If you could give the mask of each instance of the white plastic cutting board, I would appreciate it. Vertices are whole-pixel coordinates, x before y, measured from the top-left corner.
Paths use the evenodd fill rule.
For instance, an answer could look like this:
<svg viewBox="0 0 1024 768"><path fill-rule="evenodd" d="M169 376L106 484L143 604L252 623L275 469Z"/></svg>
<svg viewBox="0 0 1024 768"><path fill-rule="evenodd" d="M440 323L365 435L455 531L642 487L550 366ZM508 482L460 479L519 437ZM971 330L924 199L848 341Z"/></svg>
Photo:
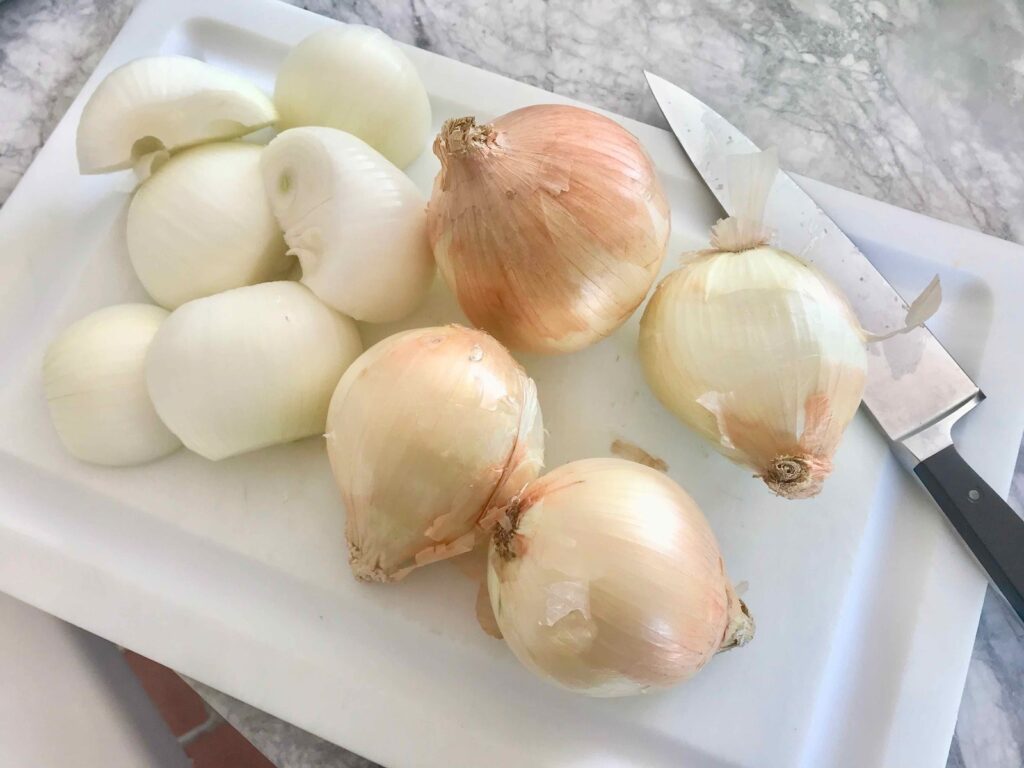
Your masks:
<svg viewBox="0 0 1024 768"><path fill-rule="evenodd" d="M592 700L560 691L525 672L502 643L482 635L473 616L474 585L448 563L421 570L397 587L366 586L351 579L345 559L342 510L320 440L312 439L213 464L183 451L151 466L114 471L78 463L62 451L46 415L39 372L43 349L61 328L93 309L112 302L145 299L124 254L123 215L132 180L126 175L79 177L74 158L74 132L84 99L109 70L137 56L160 52L192 55L249 76L268 89L286 47L332 21L268 1L143 0L4 208L0 222L0 589L389 766L645 766L943 766L985 585L925 495L897 465L882 438L863 414L851 425L822 496L799 504L773 498L748 473L713 454L656 404L642 381L635 354L637 316L607 341L571 357L522 360L537 381L549 436L548 465L608 453L613 438L626 438L668 462L671 474L699 500L718 535L732 577L750 584L745 596L759 624L753 644L716 659L692 682L668 693L624 700ZM998 490L1007 490L1024 422L1024 398L1018 392L1024 310L1013 289L1024 280L1024 249L807 181L809 190L906 295L941 273L947 301L932 327L991 397L966 423L959 443L968 459ZM435 123L462 113L490 117L526 104L567 100L423 51L408 49L431 94ZM716 208L670 136L661 130L623 119L648 147L671 197L674 233L666 271L677 265L677 253L703 245ZM428 305L403 327L461 319L445 289L438 284ZM425 192L438 166L428 150L408 171ZM396 328L365 328L367 344Z"/></svg>

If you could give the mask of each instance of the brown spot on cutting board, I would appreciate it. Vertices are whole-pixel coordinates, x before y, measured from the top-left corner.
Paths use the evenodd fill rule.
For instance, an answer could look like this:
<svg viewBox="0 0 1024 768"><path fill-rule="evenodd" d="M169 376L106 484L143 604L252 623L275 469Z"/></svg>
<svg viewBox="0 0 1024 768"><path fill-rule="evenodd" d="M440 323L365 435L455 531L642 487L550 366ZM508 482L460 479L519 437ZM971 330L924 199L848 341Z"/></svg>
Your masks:
<svg viewBox="0 0 1024 768"><path fill-rule="evenodd" d="M478 588L475 603L475 612L479 625L483 631L491 637L501 639L502 635L491 607L488 591L487 580L487 569L488 545L486 541L465 554L452 558L447 561L461 574L476 583Z"/></svg>
<svg viewBox="0 0 1024 768"><path fill-rule="evenodd" d="M639 446L627 440L621 438L617 438L612 441L610 448L612 453L617 456L652 468L664 473L669 469L668 464L662 459L652 455Z"/></svg>
<svg viewBox="0 0 1024 768"><path fill-rule="evenodd" d="M477 595L475 609L478 622L483 631L490 636L500 640L503 636L492 609L486 581L480 583Z"/></svg>
<svg viewBox="0 0 1024 768"><path fill-rule="evenodd" d="M460 574L474 582L486 581L488 549L489 538L480 543L471 551L453 558L448 561Z"/></svg>

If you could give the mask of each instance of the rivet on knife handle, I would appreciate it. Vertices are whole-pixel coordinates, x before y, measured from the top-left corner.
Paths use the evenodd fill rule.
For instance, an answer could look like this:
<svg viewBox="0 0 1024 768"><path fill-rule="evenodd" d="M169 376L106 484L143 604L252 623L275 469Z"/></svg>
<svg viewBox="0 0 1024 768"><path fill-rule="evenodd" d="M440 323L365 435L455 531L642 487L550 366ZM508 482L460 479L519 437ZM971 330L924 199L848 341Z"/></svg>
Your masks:
<svg viewBox="0 0 1024 768"><path fill-rule="evenodd" d="M952 444L917 464L914 471L956 529L998 590L1017 614L1024 621L1024 522L1009 505L981 479L959 454Z"/></svg>

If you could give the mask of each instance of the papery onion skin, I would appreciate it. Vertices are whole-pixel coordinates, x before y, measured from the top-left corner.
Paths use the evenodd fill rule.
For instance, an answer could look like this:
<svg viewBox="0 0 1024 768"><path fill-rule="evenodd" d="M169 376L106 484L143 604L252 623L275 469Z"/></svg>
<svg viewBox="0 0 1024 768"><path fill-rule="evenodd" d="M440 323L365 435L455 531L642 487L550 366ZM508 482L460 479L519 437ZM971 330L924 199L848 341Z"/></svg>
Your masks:
<svg viewBox="0 0 1024 768"><path fill-rule="evenodd" d="M542 353L561 353L581 349L608 335L635 311L660 270L670 230L669 206L655 170L638 140L614 121L588 110L564 105L541 105L518 109L482 126L469 117L446 121L433 146L441 164L428 209L428 230L438 267L469 319L513 349Z"/></svg>
<svg viewBox="0 0 1024 768"><path fill-rule="evenodd" d="M261 163L267 194L292 253L298 257L302 267L301 281L327 304L357 320L369 322L397 321L412 312L422 301L435 275L434 260L426 237L425 200L413 182L382 155L356 136L332 128L305 127L287 130L276 137L264 151Z"/></svg>
<svg viewBox="0 0 1024 768"><path fill-rule="evenodd" d="M277 120L277 112L271 100L253 84L231 73L191 57L168 55L137 59L114 70L99 84L83 109L76 137L78 163L82 174L104 173L132 167L150 153L165 153L206 142L235 138L272 124Z"/></svg>
<svg viewBox="0 0 1024 768"><path fill-rule="evenodd" d="M305 38L290 51L278 71L274 96L283 127L326 126L349 132L365 141L398 167L404 168L419 156L425 147L431 124L431 104L416 68L397 44L381 31L367 26L347 24L330 27Z"/></svg>
<svg viewBox="0 0 1024 768"><path fill-rule="evenodd" d="M504 503L538 473L543 461L543 424L534 383L499 343L483 332L455 325L406 331L383 340L363 354L343 376L331 401L326 438L329 457L347 512L346 532L352 569L357 578L368 581L395 581L419 566L466 552L486 536L485 510Z"/></svg>
<svg viewBox="0 0 1024 768"><path fill-rule="evenodd" d="M48 347L43 364L43 384L51 416L60 439L70 453L82 461L111 466L124 466L144 463L167 455L178 449L181 443L160 420L149 398L144 375L144 360L152 339L168 315L167 310L147 304L125 304L103 308L81 319L67 329Z"/></svg>
<svg viewBox="0 0 1024 768"><path fill-rule="evenodd" d="M632 695L675 685L699 671L716 652L747 643L753 637L754 623L729 582L714 535L696 503L669 477L651 468L620 459L587 459L563 465L529 484L498 521L489 553L488 586L492 608L505 641L523 664L542 677L574 691L597 697Z"/></svg>
<svg viewBox="0 0 1024 768"><path fill-rule="evenodd" d="M294 282L280 281L244 287L189 302L174 311L154 339L146 360L146 383L158 414L187 447L208 459L218 460L274 444L288 442L323 432L330 396L343 372L362 350L356 323L322 304L306 287Z"/></svg>
<svg viewBox="0 0 1024 768"><path fill-rule="evenodd" d="M178 154L159 167L158 171L138 188L128 209L126 242L133 267L150 296L161 305L172 310L185 302L235 288L281 278L293 264L265 193L260 172L261 146L237 142L224 142L195 147Z"/></svg>
<svg viewBox="0 0 1024 768"><path fill-rule="evenodd" d="M866 376L866 346L863 332L847 301L824 277L792 255L765 245L734 253L726 251L700 252L663 280L654 293L641 320L639 350L646 379L659 400L684 423L699 433L725 456L756 471L773 492L788 498L809 498L819 492L843 432L860 404Z"/></svg>

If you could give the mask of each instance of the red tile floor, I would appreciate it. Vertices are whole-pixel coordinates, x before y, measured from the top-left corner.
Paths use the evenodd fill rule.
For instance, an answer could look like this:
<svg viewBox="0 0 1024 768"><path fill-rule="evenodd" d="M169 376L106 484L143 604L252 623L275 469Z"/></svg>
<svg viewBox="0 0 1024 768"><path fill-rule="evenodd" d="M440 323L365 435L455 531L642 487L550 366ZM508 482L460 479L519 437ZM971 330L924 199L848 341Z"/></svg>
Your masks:
<svg viewBox="0 0 1024 768"><path fill-rule="evenodd" d="M274 768L273 764L237 731L206 704L201 697L173 671L132 651L124 650L124 657L150 698L192 762L193 768Z"/></svg>

